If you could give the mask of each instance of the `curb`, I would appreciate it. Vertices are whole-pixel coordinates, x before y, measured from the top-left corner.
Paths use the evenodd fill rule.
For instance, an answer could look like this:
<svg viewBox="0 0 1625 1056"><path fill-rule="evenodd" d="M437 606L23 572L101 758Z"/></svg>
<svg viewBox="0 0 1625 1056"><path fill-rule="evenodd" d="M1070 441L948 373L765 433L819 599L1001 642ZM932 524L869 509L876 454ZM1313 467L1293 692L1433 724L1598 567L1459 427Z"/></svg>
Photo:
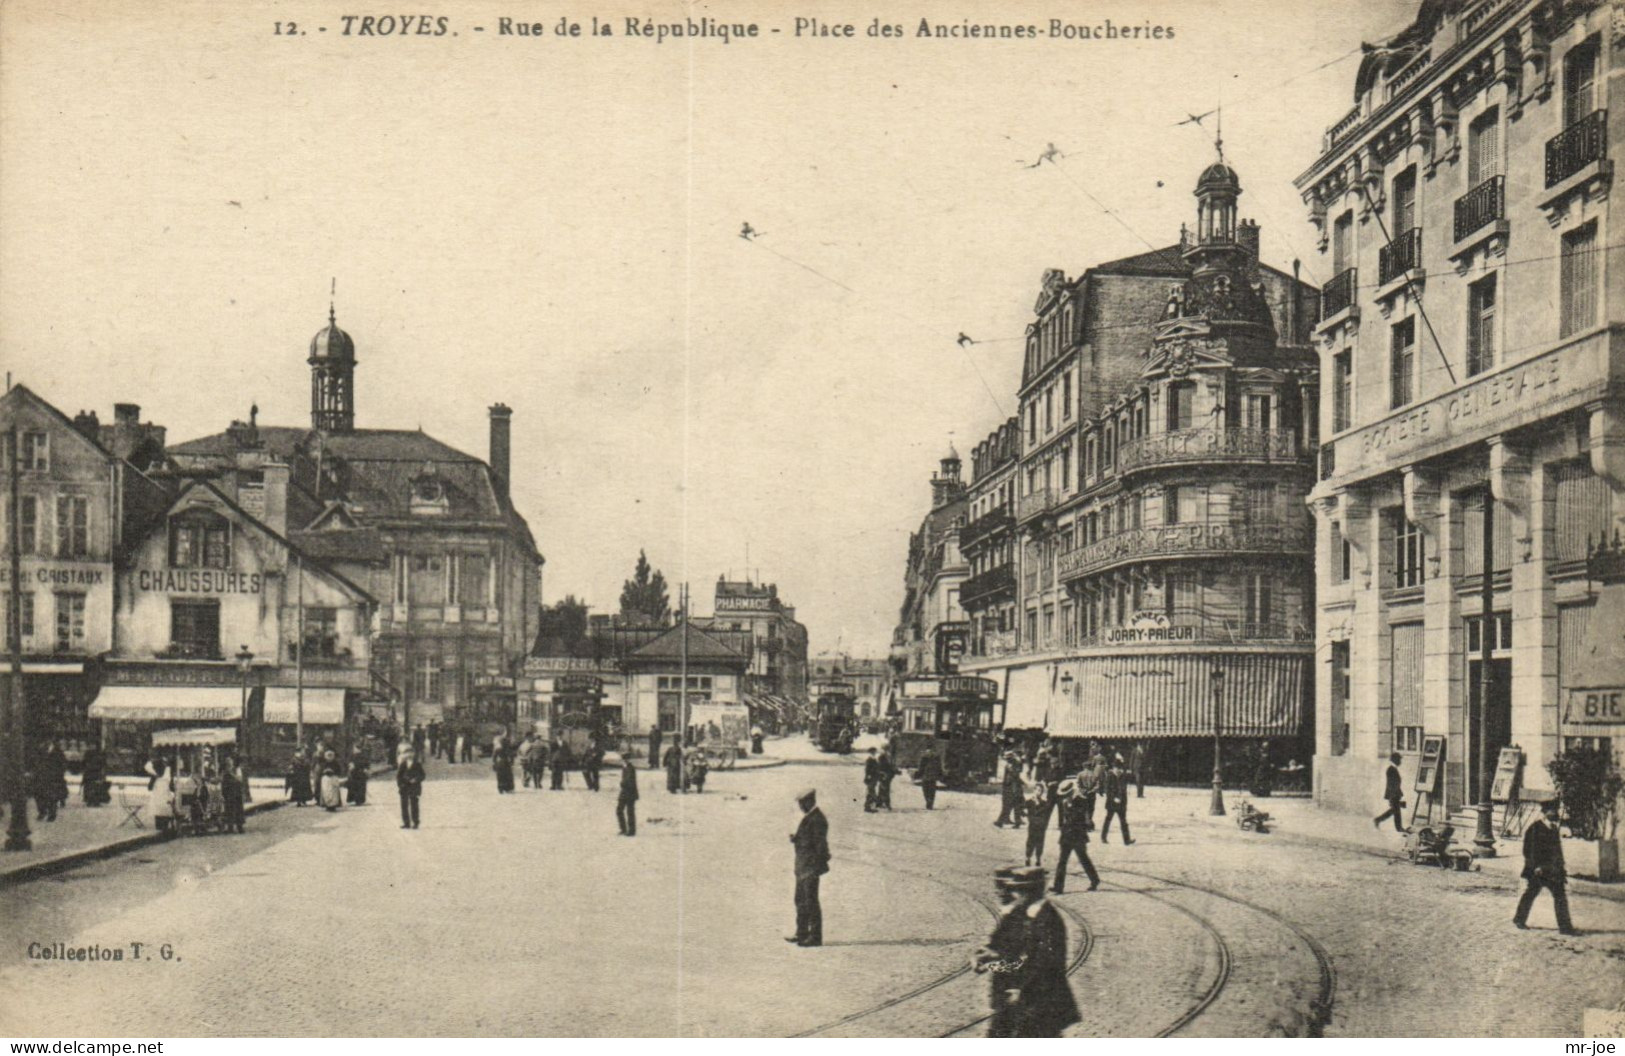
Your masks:
<svg viewBox="0 0 1625 1056"><path fill-rule="evenodd" d="M105 844L79 850L0 871L0 887L25 883L72 869L88 862L108 858L177 838L175 833L154 830ZM277 809L284 805L285 800L277 799L247 804L244 811L245 817Z"/></svg>

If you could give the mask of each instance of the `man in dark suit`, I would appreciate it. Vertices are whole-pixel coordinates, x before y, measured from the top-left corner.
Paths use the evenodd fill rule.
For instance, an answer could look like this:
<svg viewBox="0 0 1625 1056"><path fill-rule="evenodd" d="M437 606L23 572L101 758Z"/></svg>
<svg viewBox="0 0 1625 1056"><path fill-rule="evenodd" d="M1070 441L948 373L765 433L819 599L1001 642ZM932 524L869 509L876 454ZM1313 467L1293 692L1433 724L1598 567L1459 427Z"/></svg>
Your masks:
<svg viewBox="0 0 1625 1056"><path fill-rule="evenodd" d="M1131 836L1126 816L1127 796L1129 776L1124 766L1122 756L1118 755L1114 760L1114 764L1106 773L1103 785L1106 807L1104 820L1100 831L1102 843L1108 842L1109 830L1114 817L1119 820L1124 845L1130 845L1134 842Z"/></svg>
<svg viewBox="0 0 1625 1056"><path fill-rule="evenodd" d="M996 887L1005 906L989 942L976 953L971 964L978 973L990 975L992 1014L988 1037L1054 1037L1081 1018L1067 979L1067 933L1059 912L1043 896L1045 873L1041 866L1003 867L996 872Z"/></svg>
<svg viewBox="0 0 1625 1056"><path fill-rule="evenodd" d="M864 784L865 788L864 811L871 813L876 812L879 798L878 789L881 780L880 771L880 765L876 748L870 747L864 767Z"/></svg>
<svg viewBox="0 0 1625 1056"><path fill-rule="evenodd" d="M794 875L795 886L796 933L785 940L804 947L822 946L822 918L819 897L820 877L829 871L828 821L816 804L816 790L808 789L796 798L803 813L796 832L789 837L795 849Z"/></svg>
<svg viewBox="0 0 1625 1056"><path fill-rule="evenodd" d="M663 737L663 733L658 724L651 724L648 736L649 757L649 769L655 769L661 766L661 748Z"/></svg>
<svg viewBox="0 0 1625 1056"><path fill-rule="evenodd" d="M629 753L623 757L620 775L620 781L616 812L621 835L628 836L636 836L636 803L639 797L636 772Z"/></svg>
<svg viewBox="0 0 1625 1056"><path fill-rule="evenodd" d="M1579 935L1571 921L1566 893L1566 870L1558 825L1558 804L1554 801L1544 804L1542 817L1534 821L1525 832L1523 848L1524 865L1521 875L1528 882L1517 906L1513 922L1520 930L1527 927L1527 917L1535 899L1543 888L1550 891L1560 933L1567 935Z"/></svg>
<svg viewBox="0 0 1625 1056"><path fill-rule="evenodd" d="M1403 835L1410 831L1403 827L1402 818L1405 803L1402 778L1399 767L1401 756L1399 752L1392 752L1389 758L1389 764L1386 771L1384 798L1388 804L1388 810L1374 818L1374 826L1379 828L1384 820L1392 817L1395 829Z"/></svg>
<svg viewBox="0 0 1625 1056"><path fill-rule="evenodd" d="M934 747L928 746L920 757L917 770L918 777L924 797L926 810L933 810L938 784L943 776L942 763Z"/></svg>
<svg viewBox="0 0 1625 1056"><path fill-rule="evenodd" d="M882 750L877 761L878 782L876 786L875 804L877 808L892 811L891 794L891 784L899 771L892 760L892 755L886 750Z"/></svg>
<svg viewBox="0 0 1625 1056"><path fill-rule="evenodd" d="M397 786L399 794L403 829L415 829L419 827L420 817L420 798L425 776L425 772L422 763L418 761L414 750L408 749L403 754L397 769Z"/></svg>
<svg viewBox="0 0 1625 1056"><path fill-rule="evenodd" d="M1097 890L1101 880L1087 852L1088 833L1093 827L1092 811L1079 783L1080 777L1061 781L1057 790L1057 805L1060 812L1059 833L1059 857L1051 891L1064 894L1067 864L1070 855L1075 854L1090 881L1089 891Z"/></svg>

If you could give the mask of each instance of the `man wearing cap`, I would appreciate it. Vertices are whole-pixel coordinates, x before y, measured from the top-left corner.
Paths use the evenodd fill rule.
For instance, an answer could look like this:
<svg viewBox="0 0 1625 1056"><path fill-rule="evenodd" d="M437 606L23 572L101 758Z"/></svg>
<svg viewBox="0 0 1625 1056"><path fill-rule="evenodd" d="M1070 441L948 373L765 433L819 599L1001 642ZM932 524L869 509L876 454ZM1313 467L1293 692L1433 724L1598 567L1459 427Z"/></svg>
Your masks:
<svg viewBox="0 0 1625 1056"><path fill-rule="evenodd" d="M415 752L409 747L403 754L397 769L397 784L400 801L402 824L403 829L415 829L419 827L420 815L420 798L425 776L425 772L422 763L417 760Z"/></svg>
<svg viewBox="0 0 1625 1056"><path fill-rule="evenodd" d="M990 976L992 1014L988 1037L1055 1037L1081 1017L1066 977L1067 939L1065 924L1057 910L1043 896L1045 871L1039 866L1009 867L996 870L995 884L1004 907L989 942L972 957L973 970Z"/></svg>
<svg viewBox="0 0 1625 1056"><path fill-rule="evenodd" d="M1022 790L1022 764L1020 755L1012 747L1003 753L1002 760L1003 771L1001 785L1001 811L993 826L1001 828L1008 824L1015 828L1021 828L1023 807Z"/></svg>
<svg viewBox="0 0 1625 1056"><path fill-rule="evenodd" d="M795 849L795 889L796 933L785 940L804 947L822 946L822 920L819 892L820 877L827 872L830 855L828 841L828 821L816 804L816 791L809 788L796 797L802 813L796 832L789 837Z"/></svg>
<svg viewBox="0 0 1625 1056"><path fill-rule="evenodd" d="M1517 905L1513 922L1519 930L1527 927L1527 917L1535 899L1543 888L1550 891L1559 930L1564 935L1579 935L1572 923L1566 893L1566 870L1558 825L1558 804L1555 800L1543 803L1542 816L1526 828L1523 849L1524 865L1521 875L1528 883Z"/></svg>
<svg viewBox="0 0 1625 1056"><path fill-rule="evenodd" d="M1092 811L1088 804L1088 799L1081 790L1080 781L1084 775L1062 781L1057 789L1058 807L1060 812L1059 835L1059 857L1051 891L1064 894L1066 872L1069 856L1075 853L1090 882L1089 890L1096 890L1100 882L1099 875L1087 853L1088 833L1093 826Z"/></svg>

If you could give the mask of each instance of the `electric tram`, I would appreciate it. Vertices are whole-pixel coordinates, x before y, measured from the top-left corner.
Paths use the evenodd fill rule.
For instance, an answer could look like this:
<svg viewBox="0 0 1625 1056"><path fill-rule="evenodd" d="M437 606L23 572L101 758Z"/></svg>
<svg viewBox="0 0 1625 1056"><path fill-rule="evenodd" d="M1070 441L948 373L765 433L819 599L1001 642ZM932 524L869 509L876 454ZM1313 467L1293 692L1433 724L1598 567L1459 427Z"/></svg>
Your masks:
<svg viewBox="0 0 1625 1056"><path fill-rule="evenodd" d="M851 751L855 734L856 695L855 688L851 683L836 681L822 681L809 684L809 693L814 702L815 720L812 732L816 747L822 751L846 754Z"/></svg>
<svg viewBox="0 0 1625 1056"><path fill-rule="evenodd" d="M999 757L996 742L1000 728L999 685L995 680L971 676L949 675L903 678L898 688L896 700L901 726L894 738L894 764L904 769L915 769L927 746L934 746L942 763L945 787L968 787L990 780L996 772Z"/></svg>

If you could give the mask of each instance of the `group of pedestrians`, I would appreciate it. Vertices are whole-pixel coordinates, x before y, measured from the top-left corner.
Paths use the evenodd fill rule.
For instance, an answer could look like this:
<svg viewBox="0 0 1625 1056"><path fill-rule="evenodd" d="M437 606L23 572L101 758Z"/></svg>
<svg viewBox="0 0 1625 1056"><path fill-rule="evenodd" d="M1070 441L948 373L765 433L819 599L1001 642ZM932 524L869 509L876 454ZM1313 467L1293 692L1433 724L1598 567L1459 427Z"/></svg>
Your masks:
<svg viewBox="0 0 1625 1056"><path fill-rule="evenodd" d="M318 739L309 755L301 748L296 750L284 775L284 794L299 808L313 801L330 812L336 812L347 803L352 806L365 806L370 778L370 760L365 749L358 745L352 748L347 761L341 760L337 749L326 745L322 739Z"/></svg>
<svg viewBox="0 0 1625 1056"><path fill-rule="evenodd" d="M1104 801L1104 818L1099 829L1100 842L1108 843L1113 820L1117 821L1124 846L1133 844L1127 814L1130 786L1136 786L1143 797L1143 787L1119 752L1107 758L1106 749L1098 741L1091 744L1089 759L1075 774L1067 775L1062 763L1060 746L1047 740L1028 761L1012 745L1001 758L1001 808L994 827L1026 828L1024 863L1029 866L1041 866L1050 822L1058 816L1059 858L1051 890L1064 893L1068 862L1074 855L1090 881L1089 891L1097 889L1101 880L1088 852L1089 835L1096 830L1096 807Z"/></svg>
<svg viewBox="0 0 1625 1056"><path fill-rule="evenodd" d="M601 787L601 773L606 753L599 736L590 736L585 747L578 753L572 751L564 739L556 737L550 741L531 732L517 744L505 733L495 736L492 747L492 756L499 794L514 792L515 765L519 767L524 787L542 790L544 777L550 775L549 790L564 790L566 774L572 770L579 770L587 790L598 791Z"/></svg>

